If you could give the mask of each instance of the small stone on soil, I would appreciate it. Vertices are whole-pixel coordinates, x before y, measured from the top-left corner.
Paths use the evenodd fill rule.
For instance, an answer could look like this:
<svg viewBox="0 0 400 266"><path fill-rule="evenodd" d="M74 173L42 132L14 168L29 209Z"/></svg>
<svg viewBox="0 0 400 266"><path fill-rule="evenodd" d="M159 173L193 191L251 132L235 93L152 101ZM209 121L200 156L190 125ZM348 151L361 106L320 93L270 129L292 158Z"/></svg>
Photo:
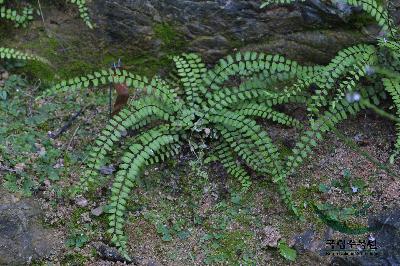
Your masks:
<svg viewBox="0 0 400 266"><path fill-rule="evenodd" d="M75 201L76 205L80 206L81 207L86 207L88 204L88 200L81 196L80 196L76 198Z"/></svg>
<svg viewBox="0 0 400 266"><path fill-rule="evenodd" d="M95 216L100 216L103 212L103 206L100 206L96 208L91 210L91 214Z"/></svg>
<svg viewBox="0 0 400 266"><path fill-rule="evenodd" d="M263 244L265 246L273 247L277 247L278 245L278 241L281 239L281 235L279 231L274 227L270 226L266 226L263 231L264 235Z"/></svg>

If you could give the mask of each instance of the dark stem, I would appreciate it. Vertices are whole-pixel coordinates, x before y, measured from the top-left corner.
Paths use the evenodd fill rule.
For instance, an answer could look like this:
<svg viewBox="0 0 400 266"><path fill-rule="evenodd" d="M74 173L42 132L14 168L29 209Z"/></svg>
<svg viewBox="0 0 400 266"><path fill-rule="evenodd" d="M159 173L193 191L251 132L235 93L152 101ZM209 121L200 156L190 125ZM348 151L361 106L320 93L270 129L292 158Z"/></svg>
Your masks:
<svg viewBox="0 0 400 266"><path fill-rule="evenodd" d="M82 107L77 113L68 120L66 124L64 124L56 133L52 133L54 132L49 133L49 137L53 139L57 139L57 138L71 127L73 123L84 111L86 107Z"/></svg>

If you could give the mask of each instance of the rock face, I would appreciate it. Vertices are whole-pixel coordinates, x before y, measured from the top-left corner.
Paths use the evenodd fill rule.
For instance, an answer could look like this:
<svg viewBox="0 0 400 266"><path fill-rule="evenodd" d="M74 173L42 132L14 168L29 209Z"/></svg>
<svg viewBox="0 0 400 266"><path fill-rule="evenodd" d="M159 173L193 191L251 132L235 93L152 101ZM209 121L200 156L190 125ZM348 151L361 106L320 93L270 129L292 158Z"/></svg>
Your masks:
<svg viewBox="0 0 400 266"><path fill-rule="evenodd" d="M94 30L89 30L78 16L72 17L77 11L66 12L62 5L55 5L52 0L43 6L45 23L38 17L31 23L29 31L16 30L15 34L4 33L7 38L0 38L0 45L20 48L49 59L60 72L60 76L68 78L97 69L107 68L120 58L129 71L148 76L168 72L172 65L168 55L186 52L199 52L207 63L213 64L220 58L237 50L246 51L255 51L273 54L280 54L301 63L324 64L330 61L338 51L345 47L364 42L373 41L379 30L374 21L358 9L344 5L344 0L310 0L290 5L274 5L260 10L261 0L111 0L87 1L92 20L96 26ZM51 80L54 70L45 71L30 69L34 75L39 75L42 80ZM400 0L392 0L394 20L398 23L400 16Z"/></svg>
<svg viewBox="0 0 400 266"><path fill-rule="evenodd" d="M129 49L145 51L154 54L162 54L164 46L177 47L178 40L184 42L185 50L202 53L208 61L213 61L226 54L235 48L251 49L283 54L296 60L318 63L325 63L339 50L344 47L367 40L367 36L360 33L360 29L345 23L361 12L356 8L350 7L338 0L330 1L310 0L305 3L286 6L272 6L260 10L260 0L215 0L211 1L197 0L115 0L111 1L103 0L91 1L90 7L94 22L98 25L98 36L113 45L124 45Z"/></svg>
<svg viewBox="0 0 400 266"><path fill-rule="evenodd" d="M338 257L334 258L331 265L338 266L356 265L363 266L395 266L400 265L400 245L399 247L400 239L400 209L395 209L379 215L370 219L369 220L369 226L372 227L378 228L378 231L373 234L377 242L377 248L378 256L369 256L344 258Z"/></svg>
<svg viewBox="0 0 400 266"><path fill-rule="evenodd" d="M5 192L0 189L0 265L26 265L35 260L43 258L53 254L56 247L60 245L55 242L55 238L52 230L43 228L40 223L40 209L34 201L30 200L19 200L13 196Z"/></svg>
<svg viewBox="0 0 400 266"><path fill-rule="evenodd" d="M393 209L368 218L368 224L370 228L377 228L370 236L376 240L376 250L377 254L372 255L368 254L361 256L353 255L355 256L337 256L333 257L329 264L332 266L396 266L400 265L400 246L397 244L400 243L400 209ZM316 233L312 228L303 233L294 237L294 246L297 251L302 254L307 253L308 256L316 261L325 260L325 264L327 258L324 254L325 242L317 238L316 237ZM333 229L329 229L325 234L325 239L333 239L331 235ZM349 238L357 239L358 235L348 235ZM312 265L319 265L318 262Z"/></svg>

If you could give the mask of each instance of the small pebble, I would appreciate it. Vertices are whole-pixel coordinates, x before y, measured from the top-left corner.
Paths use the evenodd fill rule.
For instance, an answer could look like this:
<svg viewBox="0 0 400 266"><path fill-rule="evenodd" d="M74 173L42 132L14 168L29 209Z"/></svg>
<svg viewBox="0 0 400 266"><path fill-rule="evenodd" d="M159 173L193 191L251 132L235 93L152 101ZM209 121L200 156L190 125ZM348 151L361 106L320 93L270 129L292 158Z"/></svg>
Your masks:
<svg viewBox="0 0 400 266"><path fill-rule="evenodd" d="M81 196L80 196L76 198L75 201L76 205L80 206L81 207L86 207L88 204L88 200Z"/></svg>
<svg viewBox="0 0 400 266"><path fill-rule="evenodd" d="M116 248L107 246L103 243L95 243L94 246L96 249L98 253L101 258L108 261L118 262L126 262L130 263L131 262L136 262L134 261L128 261L120 254Z"/></svg>
<svg viewBox="0 0 400 266"><path fill-rule="evenodd" d="M113 165L108 165L110 166L102 166L100 169L100 173L104 175L109 175L113 174L113 171L114 173L116 169L115 168Z"/></svg>
<svg viewBox="0 0 400 266"><path fill-rule="evenodd" d="M9 78L9 74L6 70L6 72L2 73L1 78L5 80L7 80Z"/></svg>
<svg viewBox="0 0 400 266"><path fill-rule="evenodd" d="M103 212L103 206L100 206L96 208L91 210L91 214L95 216L100 216Z"/></svg>

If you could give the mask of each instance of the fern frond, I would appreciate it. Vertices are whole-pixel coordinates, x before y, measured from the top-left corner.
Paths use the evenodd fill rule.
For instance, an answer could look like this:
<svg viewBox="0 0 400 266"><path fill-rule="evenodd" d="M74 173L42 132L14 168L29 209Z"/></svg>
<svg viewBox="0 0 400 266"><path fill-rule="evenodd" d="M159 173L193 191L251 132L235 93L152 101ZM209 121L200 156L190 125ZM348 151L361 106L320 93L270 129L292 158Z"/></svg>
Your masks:
<svg viewBox="0 0 400 266"><path fill-rule="evenodd" d="M51 96L52 94L66 92L72 92L77 90L92 87L90 86L96 87L103 86L110 83L119 84L125 84L129 87L139 88L140 90L144 90L149 83L148 79L144 77L130 73L125 70L122 71L118 70L108 69L94 72L85 76L79 76L68 80L64 80L57 84L52 87L44 92L42 97L47 96Z"/></svg>
<svg viewBox="0 0 400 266"><path fill-rule="evenodd" d="M378 44L381 48L385 48L389 50L392 56L396 61L395 63L399 64L400 58L400 45L398 42L394 41L387 40L386 38L378 38Z"/></svg>
<svg viewBox="0 0 400 266"><path fill-rule="evenodd" d="M267 97L273 93L266 91L263 87L263 83L253 82L246 82L246 84L241 84L241 86L237 88L229 88L218 90L213 93L209 93L206 95L207 99L208 106L210 106L212 110L221 110L230 106L233 106L241 102L246 101L257 99L257 98L262 96Z"/></svg>
<svg viewBox="0 0 400 266"><path fill-rule="evenodd" d="M247 167L259 174L269 176L277 186L282 199L295 214L299 216L299 211L293 199L287 181L290 175L312 152L323 135L338 123L361 110L372 106L369 101L379 104L379 97L383 97L382 86L360 88L360 78L369 75L373 80L383 77L398 85L384 81L386 88L394 99L397 108L400 95L396 68L377 67L383 60L378 60L381 51L370 45L356 45L342 50L327 66L304 67L279 55L274 56L257 53L240 53L224 58L211 70L206 70L199 56L188 54L174 57L177 75L172 74L166 81L156 76L151 80L123 71L103 71L62 82L54 87L52 91L65 91L104 85L110 83L123 83L141 91L141 99L129 102L129 106L114 117L102 132L88 160L89 169L82 180L81 188L95 182L97 173L104 162L105 156L121 138L121 132L132 128L140 130L139 134L124 142L129 144L129 151L124 154L112 188L110 224L109 232L113 237L113 243L125 250L126 240L123 231L125 208L128 196L142 167L175 155L183 142L207 138L213 141L218 141L212 158L221 162L231 176L238 178L244 190L249 189L251 182ZM255 117L267 118L284 125L300 128L304 127L298 120L286 114L274 110L274 106L292 103L306 105L310 113L309 128L302 133L291 154L283 162L279 151L266 131L251 118ZM354 100L347 102L346 93L355 91L356 87L360 90L361 101ZM391 44L380 48L393 49L398 47ZM312 94L310 86L317 86L316 94ZM232 85L234 80L240 85Z"/></svg>
<svg viewBox="0 0 400 266"><path fill-rule="evenodd" d="M281 176L282 174L282 168L279 156L279 152L267 134L259 128L256 122L245 118L236 113L223 110L218 114L212 115L212 119L218 119L214 121L225 126L220 132L225 141L230 144L230 145L239 156L243 158L250 167L258 172L271 175L272 177ZM282 177L281 179L273 180L278 186L282 198L292 212L297 215L299 214L298 210L292 198L291 192L288 188L285 180ZM227 128L232 128L232 130L228 130Z"/></svg>
<svg viewBox="0 0 400 266"><path fill-rule="evenodd" d="M216 112L215 114L211 114L207 119L216 124L223 125L225 129L220 131L221 134L225 140L233 146L235 151L254 169L261 172L270 174L272 176L279 174L281 170L281 165L279 158L279 152L266 132L262 130L260 126L254 121L236 113L227 110L223 110L220 112ZM232 131L237 131L239 134L239 138L245 139L252 143L247 149L244 145L236 145L238 144L232 136ZM251 157L251 153L256 151L249 151L252 146L257 147L258 152L264 155L262 160L260 166L260 161L253 161ZM230 128L233 130L228 130Z"/></svg>
<svg viewBox="0 0 400 266"><path fill-rule="evenodd" d="M240 182L242 187L242 191L247 191L252 183L249 175L246 171L240 164L237 160L236 154L235 154L230 146L226 142L222 142L215 148L213 153L216 158L216 160L220 162L230 175L236 178Z"/></svg>
<svg viewBox="0 0 400 266"><path fill-rule="evenodd" d="M228 143L232 148L235 153L244 160L247 165L252 169L257 169L258 173L268 174L265 169L265 157L269 157L263 153L257 150L257 146L252 140L245 138L238 132L234 129L229 130L224 127L216 125L215 127L219 132L223 141Z"/></svg>
<svg viewBox="0 0 400 266"><path fill-rule="evenodd" d="M346 0L346 2L350 5L360 7L368 14L375 19L379 26L381 26L384 31L388 31L388 29L393 36L397 33L396 27L393 22L388 13L388 11L375 0Z"/></svg>
<svg viewBox="0 0 400 266"><path fill-rule="evenodd" d="M23 52L17 50L12 48L2 47L0 47L0 59L8 59L27 60L33 60L40 61L44 63L49 63L45 59L38 56Z"/></svg>
<svg viewBox="0 0 400 266"><path fill-rule="evenodd" d="M125 221L124 215L129 194L134 186L137 178L141 171L142 167L146 165L146 161L164 146L177 142L179 138L178 135L168 134L168 127L158 128L144 133L141 137L141 142L131 145L128 152L125 153L122 158L123 163L120 165L120 169L117 173L111 191L112 193L109 206L110 206L108 219L110 228L106 231L112 235L112 242L124 252L126 249L126 236L124 235L123 228Z"/></svg>
<svg viewBox="0 0 400 266"><path fill-rule="evenodd" d="M365 66L372 65L377 62L376 50L373 46L367 45L357 45L342 50L338 54L327 66L322 68L320 72L312 78L312 82L317 85L318 88L312 96L307 109L311 114L317 113L320 107L327 105L327 97L329 93L335 85L337 81L337 79L344 75L354 75L341 83L339 89L343 90L347 88L351 89L356 86L354 80L358 80L362 76L366 75Z"/></svg>
<svg viewBox="0 0 400 266"><path fill-rule="evenodd" d="M354 70L348 71L348 75L345 79L345 80L340 82L336 91L336 97L329 103L334 109L336 104L336 103L343 99L348 95L355 91L356 86L359 85L360 78L364 77L368 75L368 65L365 65L361 63L360 63L355 66L354 65Z"/></svg>
<svg viewBox="0 0 400 266"><path fill-rule="evenodd" d="M181 147L180 143L174 143L167 145L161 147L159 151L156 151L154 156L149 158L146 162L146 166L165 161L166 159L171 158L174 156L178 155Z"/></svg>
<svg viewBox="0 0 400 266"><path fill-rule="evenodd" d="M205 89L201 77L206 71L205 65L199 56L195 54L182 54L182 56L175 56L173 59L176 65L177 70L186 95L186 100L190 107L196 104L201 104L202 100L201 96L205 94Z"/></svg>
<svg viewBox="0 0 400 266"><path fill-rule="evenodd" d="M94 72L85 76L76 77L68 80L64 80L45 91L39 98L50 96L56 93L65 92L72 92L81 89L86 89L90 87L100 87L111 83L114 84L126 84L129 88L133 88L137 91L143 91L150 95L153 95L167 101L179 102L176 91L172 90L166 82L158 77L155 77L149 81L147 77L142 77L126 71L126 70L121 71L119 70L108 69Z"/></svg>
<svg viewBox="0 0 400 266"><path fill-rule="evenodd" d="M88 168L81 178L80 185L81 189L86 190L90 184L95 184L99 169L103 166L103 161L108 152L112 151L114 144L121 139L123 132L126 132L131 129L139 129L148 124L157 120L163 120L169 122L174 122L174 112L177 111L178 106L161 102L157 99L153 97L147 97L130 103L129 107L123 109L110 120L108 124L95 141L96 145L93 147L86 164Z"/></svg>
<svg viewBox="0 0 400 266"><path fill-rule="evenodd" d="M80 14L80 16L87 26L91 29L93 29L93 24L92 26L91 20L89 15L87 6L86 5L86 0L69 0L69 1L77 6Z"/></svg>
<svg viewBox="0 0 400 266"><path fill-rule="evenodd" d="M253 116L260 117L272 120L274 122L275 122L291 127L295 127L300 129L303 127L301 123L296 119L285 114L274 110L268 106L263 104L253 103L248 103L250 104L245 104L238 107L237 106L237 111L235 111L237 114L247 116Z"/></svg>
<svg viewBox="0 0 400 266"><path fill-rule="evenodd" d="M307 74L314 72L317 68L301 66L296 62L279 55L267 55L263 53L251 52L247 52L243 53L239 52L233 56L229 55L225 59L221 59L219 62L214 68L207 71L203 78L205 84L213 90L218 90L223 83L228 80L230 76L239 75L245 77L261 73L265 76L282 73L291 73L299 77L305 76Z"/></svg>
<svg viewBox="0 0 400 266"><path fill-rule="evenodd" d="M390 94L391 98L392 98L397 110L396 111L397 117L400 117L400 80L398 79L396 80L384 78L385 79L382 79L385 90ZM397 138L394 145L394 150L391 156L390 157L390 162L393 163L396 158L400 153L400 123L398 122L396 123L397 133Z"/></svg>
<svg viewBox="0 0 400 266"><path fill-rule="evenodd" d="M321 140L323 136L323 134L330 130L330 128L348 117L348 115L354 115L362 109L367 107L361 102L355 102L349 103L346 99L342 99L334 106L332 106L316 119L311 119L310 124L310 129L304 132L292 150L293 155L288 156L282 176L277 176L274 181L278 181L290 174L307 158L312 151L313 148L317 146L317 142ZM365 90L361 91L361 95L362 99L376 99L377 93L373 88L368 88L371 90Z"/></svg>
<svg viewBox="0 0 400 266"><path fill-rule="evenodd" d="M278 189L278 191L283 201L291 212L297 216L301 216L300 215L298 208L295 203L292 197L292 194L287 184L286 179L281 179L277 181L276 182Z"/></svg>
<svg viewBox="0 0 400 266"><path fill-rule="evenodd" d="M344 49L338 52L338 53L331 61L326 67L321 68L319 73L321 74L323 73L332 79L338 78L350 68L352 68L356 64L362 62L372 65L377 61L377 53L376 48L372 45L361 44L353 46ZM328 81L331 82L331 81L328 77Z"/></svg>
<svg viewBox="0 0 400 266"><path fill-rule="evenodd" d="M307 83L300 81L278 92L268 90L265 86L265 82L255 79L241 83L239 87L221 89L217 91L206 93L207 103L211 108L211 110L221 110L225 108L229 108L231 106L235 106L252 101L256 101L261 102L269 106L295 101L301 101L304 99L302 95L298 95L306 88Z"/></svg>

